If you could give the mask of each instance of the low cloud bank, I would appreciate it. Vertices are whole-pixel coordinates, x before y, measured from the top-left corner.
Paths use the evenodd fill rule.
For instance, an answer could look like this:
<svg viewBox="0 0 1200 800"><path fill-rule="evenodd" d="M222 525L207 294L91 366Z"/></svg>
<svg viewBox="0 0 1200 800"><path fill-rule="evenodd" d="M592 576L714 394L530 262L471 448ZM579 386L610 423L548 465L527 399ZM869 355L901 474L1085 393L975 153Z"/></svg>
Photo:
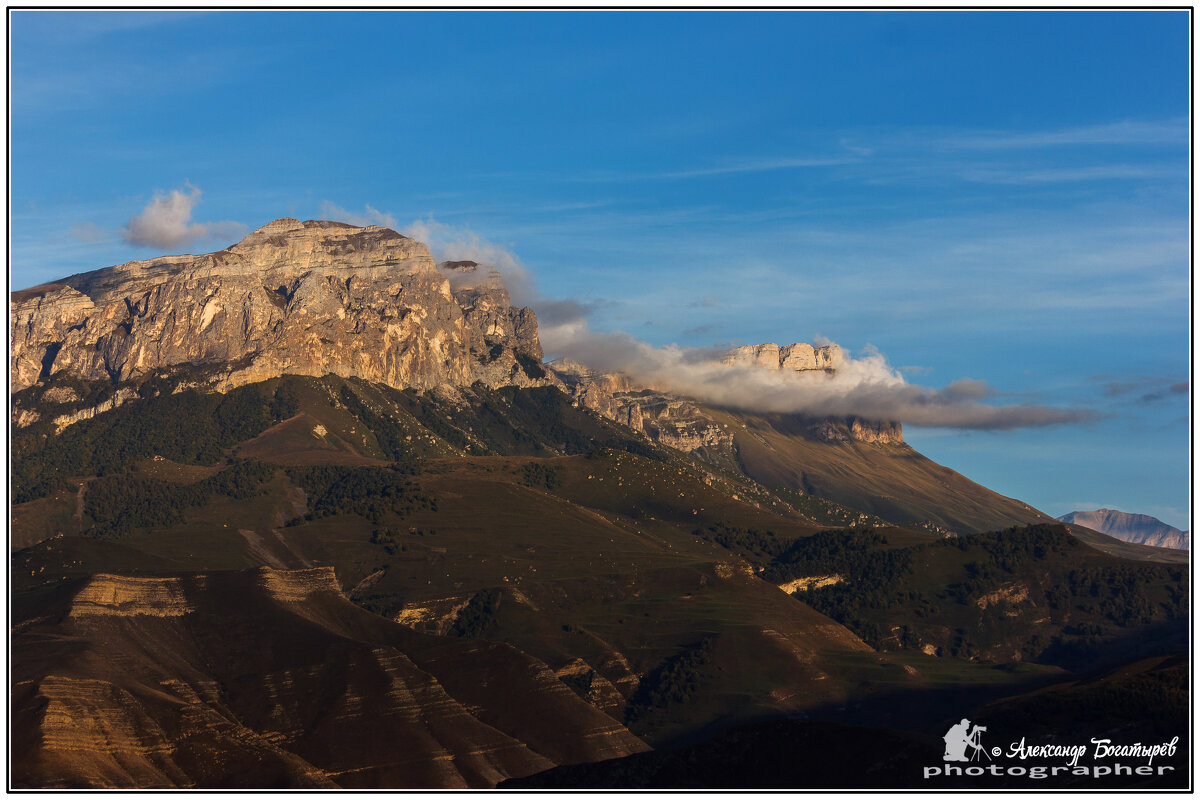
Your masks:
<svg viewBox="0 0 1200 800"><path fill-rule="evenodd" d="M1094 410L1081 408L1057 408L1033 404L993 405L982 401L997 394L984 380L961 379L939 389L908 384L899 370L890 366L880 352L869 350L859 358L847 358L837 373L773 371L751 366L727 366L719 363L724 350L709 348L654 347L623 333L600 333L589 330L585 322L543 327L541 339L547 352L560 354L593 368L625 372L636 382L717 405L767 413L800 413L818 416L853 416L918 426L986 430L1007 430L1085 422L1098 416Z"/></svg>
<svg viewBox="0 0 1200 800"><path fill-rule="evenodd" d="M240 239L248 230L247 226L231 221L200 223L191 221L192 213L202 194L201 189L186 183L182 189L174 189L168 193L156 192L149 204L120 230L126 242L140 246L168 249L183 247L200 240L213 239Z"/></svg>

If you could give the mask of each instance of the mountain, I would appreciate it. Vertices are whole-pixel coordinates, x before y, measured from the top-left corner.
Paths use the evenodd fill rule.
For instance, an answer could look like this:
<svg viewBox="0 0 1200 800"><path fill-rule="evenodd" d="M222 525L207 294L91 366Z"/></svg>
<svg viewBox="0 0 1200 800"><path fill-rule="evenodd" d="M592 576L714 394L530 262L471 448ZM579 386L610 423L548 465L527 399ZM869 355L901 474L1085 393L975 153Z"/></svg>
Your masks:
<svg viewBox="0 0 1200 800"><path fill-rule="evenodd" d="M1189 533L1170 526L1151 516L1139 514L1134 514L1108 509L1101 509L1094 511L1075 511L1058 518L1060 521L1082 526L1126 542L1157 547L1185 550L1190 549L1190 538Z"/></svg>
<svg viewBox="0 0 1200 800"><path fill-rule="evenodd" d="M381 228L280 219L220 253L124 264L13 294L10 561L13 781L14 787L479 788L564 768L696 746L747 724L783 746L796 722L797 742L859 742L868 727L907 753L967 710L1067 681L1088 669L1179 652L1186 646L1188 565L1126 542L1105 553L1019 502L1001 497L919 456L893 422L758 414L715 407L568 363L543 364L533 311L513 308L498 276L472 261L434 263L423 245ZM731 354L764 369L838 370L840 350L798 343ZM886 787L903 767L867 749L864 773ZM1133 710L1105 706L1103 731L1129 724Z"/></svg>
<svg viewBox="0 0 1200 800"><path fill-rule="evenodd" d="M490 276L452 288L447 276L435 264L425 245L377 225L360 228L336 222L280 219L262 227L228 249L200 256L173 256L118 265L14 293L11 305L10 373L13 391L61 373L87 381L108 380L116 384L144 379L159 369L190 365L211 365L210 387L221 391L284 374L355 376L398 387L468 386L478 380L490 385L536 385L542 377L536 318L531 310L511 308L505 288Z"/></svg>
<svg viewBox="0 0 1200 800"><path fill-rule="evenodd" d="M573 400L656 441L743 474L760 483L836 503L890 523L949 533L975 532L1050 519L1025 504L1002 497L925 458L904 443L900 424L862 419L753 414L735 409L704 408L694 401L562 360L544 367L534 311L512 307L500 275L468 260L435 264L425 245L380 226L356 227L337 222L278 219L225 250L200 256L171 256L101 269L12 294L10 369L14 424L24 428L45 417L57 430L128 401L155 379L172 375L177 384L221 392L286 374L355 377L401 389L456 391L472 386L555 386L568 392ZM836 372L844 361L839 347L768 343L731 350L724 362L777 370Z"/></svg>

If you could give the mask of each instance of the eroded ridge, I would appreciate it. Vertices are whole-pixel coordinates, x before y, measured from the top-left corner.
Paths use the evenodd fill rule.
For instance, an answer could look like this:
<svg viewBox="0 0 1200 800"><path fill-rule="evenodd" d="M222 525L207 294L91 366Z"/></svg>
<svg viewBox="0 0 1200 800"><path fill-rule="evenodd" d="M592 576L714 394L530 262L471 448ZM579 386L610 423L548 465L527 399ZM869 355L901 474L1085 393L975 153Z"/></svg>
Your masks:
<svg viewBox="0 0 1200 800"><path fill-rule="evenodd" d="M186 598L181 581L177 578L154 578L125 576L101 573L96 575L75 597L70 613L71 617L105 616L137 616L176 617L191 613L195 610Z"/></svg>
<svg viewBox="0 0 1200 800"><path fill-rule="evenodd" d="M266 567L259 571L261 584L275 600L292 603L305 601L315 594L331 592L340 595L341 591L334 568L329 566L308 569L290 570L280 570Z"/></svg>

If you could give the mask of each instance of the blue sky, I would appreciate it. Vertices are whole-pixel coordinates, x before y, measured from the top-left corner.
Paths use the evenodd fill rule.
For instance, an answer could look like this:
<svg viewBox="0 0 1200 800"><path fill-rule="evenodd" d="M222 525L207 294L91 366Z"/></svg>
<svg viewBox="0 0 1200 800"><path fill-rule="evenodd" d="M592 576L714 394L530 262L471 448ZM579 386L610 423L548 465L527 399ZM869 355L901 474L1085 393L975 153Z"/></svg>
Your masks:
<svg viewBox="0 0 1200 800"><path fill-rule="evenodd" d="M535 281L539 299L575 299L589 309L588 330L625 333L648 344L690 347L827 338L860 355L873 346L913 384L938 389L964 377L988 382L987 402L1091 410L1088 422L993 431L907 425L906 437L918 450L988 486L1056 515L1104 506L1150 514L1188 528L1189 450L1188 15L1183 11L811 12L149 12L11 11L11 281L14 289L155 253L215 251L280 215L384 222L406 230L418 219L450 240L481 242L518 261ZM153 247L129 242L132 219L174 190L185 218Z"/></svg>

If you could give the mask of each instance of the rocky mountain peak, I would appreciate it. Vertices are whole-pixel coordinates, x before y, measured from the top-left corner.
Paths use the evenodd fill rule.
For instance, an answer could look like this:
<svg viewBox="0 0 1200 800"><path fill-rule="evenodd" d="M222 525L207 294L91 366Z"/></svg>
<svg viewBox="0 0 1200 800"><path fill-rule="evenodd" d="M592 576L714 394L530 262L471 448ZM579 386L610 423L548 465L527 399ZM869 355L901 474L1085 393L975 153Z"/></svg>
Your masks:
<svg viewBox="0 0 1200 800"><path fill-rule="evenodd" d="M241 258L241 263L254 269L270 271L278 270L291 271L319 268L356 270L384 268L391 271L436 272L433 262L426 245L387 228L375 225L359 227L335 221L319 220L300 221L289 218L281 218L261 227L225 251Z"/></svg>
<svg viewBox="0 0 1200 800"><path fill-rule="evenodd" d="M334 221L281 218L262 226L228 249L197 256L179 255L131 262L69 277L11 295L10 377L15 392L63 372L86 381L135 382L159 371L198 365L208 374L207 387L220 391L284 374L353 376L405 389L467 386L479 380L490 386L539 384L550 380L538 366L542 354L533 310L512 307L499 275L489 272L480 287L466 293L453 291L450 279L437 268L426 245L381 226L360 227Z"/></svg>

